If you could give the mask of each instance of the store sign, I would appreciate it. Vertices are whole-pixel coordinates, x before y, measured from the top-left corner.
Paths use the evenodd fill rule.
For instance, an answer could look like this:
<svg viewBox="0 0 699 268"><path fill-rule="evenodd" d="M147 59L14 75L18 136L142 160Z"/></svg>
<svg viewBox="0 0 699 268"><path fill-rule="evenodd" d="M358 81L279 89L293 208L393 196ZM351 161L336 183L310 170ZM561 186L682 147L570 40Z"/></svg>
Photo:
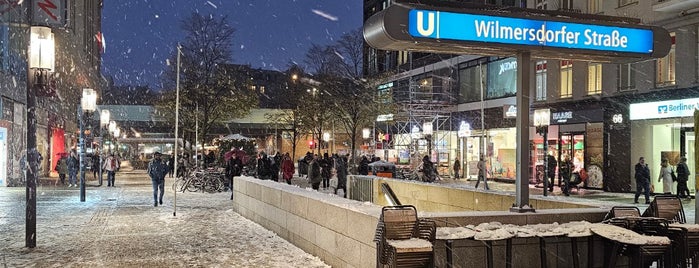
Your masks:
<svg viewBox="0 0 699 268"><path fill-rule="evenodd" d="M619 124L623 123L623 115L621 114L614 114L612 118L612 122L615 124Z"/></svg>
<svg viewBox="0 0 699 268"><path fill-rule="evenodd" d="M556 111L551 111L551 124L569 124L580 123L599 122L603 122L603 112L600 108L600 110L594 110Z"/></svg>
<svg viewBox="0 0 699 268"><path fill-rule="evenodd" d="M517 114L517 107L514 105L505 105L504 104L503 109L504 118L516 118Z"/></svg>
<svg viewBox="0 0 699 268"><path fill-rule="evenodd" d="M629 119L631 120L654 119L680 117L689 117L693 116L694 110L699 108L699 98L693 98L691 99L675 100L654 102L631 104L629 108Z"/></svg>
<svg viewBox="0 0 699 268"><path fill-rule="evenodd" d="M392 88L394 84L393 82L388 82L390 83L383 84L378 86L377 89L380 90L391 88Z"/></svg>
<svg viewBox="0 0 699 268"><path fill-rule="evenodd" d="M393 114L381 114L383 115L378 115L376 120L377 122L392 121L393 119Z"/></svg>

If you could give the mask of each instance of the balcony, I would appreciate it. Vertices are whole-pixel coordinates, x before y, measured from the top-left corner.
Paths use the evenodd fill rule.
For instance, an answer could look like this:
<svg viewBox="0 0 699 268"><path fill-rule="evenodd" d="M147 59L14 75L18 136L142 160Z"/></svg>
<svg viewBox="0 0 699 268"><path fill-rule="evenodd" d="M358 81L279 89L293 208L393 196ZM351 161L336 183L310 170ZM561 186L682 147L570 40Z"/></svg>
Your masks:
<svg viewBox="0 0 699 268"><path fill-rule="evenodd" d="M663 1L659 1L653 5L653 11L660 12L679 12L699 7L699 0L667 0Z"/></svg>

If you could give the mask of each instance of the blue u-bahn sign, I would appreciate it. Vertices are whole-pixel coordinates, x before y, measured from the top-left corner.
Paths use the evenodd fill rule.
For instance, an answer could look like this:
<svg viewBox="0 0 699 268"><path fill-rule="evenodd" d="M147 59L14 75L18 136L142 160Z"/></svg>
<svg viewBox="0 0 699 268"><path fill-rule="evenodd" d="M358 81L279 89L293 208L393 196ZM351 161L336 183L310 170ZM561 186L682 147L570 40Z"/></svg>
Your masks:
<svg viewBox="0 0 699 268"><path fill-rule="evenodd" d="M505 16L495 12L448 9L444 10L433 7L400 4L391 6L367 20L364 31L366 41L373 47L388 50L406 50L463 54L510 55L522 51L530 51L533 55L548 58L570 58L608 61L618 58L656 58L665 56L668 52L671 44L669 34L664 28L598 20L587 20L538 15L531 12L510 13Z"/></svg>

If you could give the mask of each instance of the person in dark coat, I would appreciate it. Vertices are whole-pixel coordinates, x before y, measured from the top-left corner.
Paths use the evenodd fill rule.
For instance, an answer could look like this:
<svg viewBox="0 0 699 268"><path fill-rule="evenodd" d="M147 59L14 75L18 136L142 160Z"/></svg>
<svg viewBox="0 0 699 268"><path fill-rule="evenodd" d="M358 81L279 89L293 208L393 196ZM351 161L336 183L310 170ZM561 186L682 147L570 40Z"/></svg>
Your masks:
<svg viewBox="0 0 699 268"><path fill-rule="evenodd" d="M62 155L58 161L55 170L58 172L61 184L61 185L65 185L65 182L66 174L68 174L67 159L66 155Z"/></svg>
<svg viewBox="0 0 699 268"><path fill-rule="evenodd" d="M316 154L311 162L310 161L309 168L309 181L311 184L313 189L315 190L319 190L321 181L322 181L321 173L320 160Z"/></svg>
<svg viewBox="0 0 699 268"><path fill-rule="evenodd" d="M153 160L149 163L148 168L148 174L151 179L153 188L154 206L156 207L163 204L164 186L165 177L168 172L168 167L166 163L162 161L160 152L155 152Z"/></svg>
<svg viewBox="0 0 699 268"><path fill-rule="evenodd" d="M691 198L687 183L690 173L689 169L686 163L686 157L680 157L680 161L677 165L676 170L677 176L677 193L678 197L683 198Z"/></svg>
<svg viewBox="0 0 699 268"><path fill-rule="evenodd" d="M560 178L563 182L562 188L562 192L567 196L571 195L570 194L570 181L573 174L573 167L574 167L573 163L570 159L570 155L564 155L562 161L560 162L559 169L559 174Z"/></svg>
<svg viewBox="0 0 699 268"><path fill-rule="evenodd" d="M548 185L549 189L549 192L553 192L554 188L555 174L557 165L557 161L553 155L550 154L546 156L548 161L547 172L548 178L550 181Z"/></svg>
<svg viewBox="0 0 699 268"><path fill-rule="evenodd" d="M634 203L638 203L638 199L642 190L645 198L645 203L648 204L650 203L650 171L645 161L644 157L640 157L638 162L635 166L635 170L636 190L634 199Z"/></svg>
<svg viewBox="0 0 699 268"><path fill-rule="evenodd" d="M169 171L169 177L172 178L174 174L174 164L175 160L174 159L174 155L171 155L169 158L167 163Z"/></svg>
<svg viewBox="0 0 699 268"><path fill-rule="evenodd" d="M240 176L240 175L242 168L242 161L238 158L236 154L232 154L231 156L226 163L226 167L225 171L226 177L226 189L231 188L232 190L233 181L233 177L236 176Z"/></svg>
<svg viewBox="0 0 699 268"><path fill-rule="evenodd" d="M484 182L484 186L486 190L489 190L489 187L487 183L487 178L488 174L487 169L487 163L484 155L481 155L479 161L477 165L478 171L478 176L477 181L475 187L477 189L479 184L481 180Z"/></svg>
<svg viewBox="0 0 699 268"><path fill-rule="evenodd" d="M362 156L361 160L360 161L358 171L359 175L368 175L369 171L369 165L368 167L369 162L366 156Z"/></svg>
<svg viewBox="0 0 699 268"><path fill-rule="evenodd" d="M93 175L93 177L96 181L98 178L98 177L100 166L100 158L99 153L94 153L91 157L92 164L91 167Z"/></svg>
<svg viewBox="0 0 699 268"><path fill-rule="evenodd" d="M425 155L422 160L423 164L423 173L424 181L431 182L433 182L436 178L436 173L434 165L427 155Z"/></svg>
<svg viewBox="0 0 699 268"><path fill-rule="evenodd" d="M329 182L331 175L331 170L333 161L329 156L327 152L325 152L323 158L320 162L322 180L323 188L325 189L329 187Z"/></svg>
<svg viewBox="0 0 699 268"><path fill-rule="evenodd" d="M75 150L71 150L70 155L67 160L67 165L69 177L69 185L68 187L78 186L77 183L77 176L79 169L80 166L79 161L76 156L76 154L77 154Z"/></svg>
<svg viewBox="0 0 699 268"><path fill-rule="evenodd" d="M454 174L455 179L459 179L460 177L461 163L459 159L456 159L454 162L453 166Z"/></svg>
<svg viewBox="0 0 699 268"><path fill-rule="evenodd" d="M337 186L334 191L335 195L339 189L343 189L343 197L346 197L347 189L347 185L346 187L347 181L347 157L345 156L340 156L342 157L337 157L335 161L335 167L337 174L338 182Z"/></svg>
<svg viewBox="0 0 699 268"><path fill-rule="evenodd" d="M272 180L279 181L279 176L281 168L282 160L282 155L278 152L277 151L273 158L272 164L271 166Z"/></svg>
<svg viewBox="0 0 699 268"><path fill-rule="evenodd" d="M310 164L313 160L313 155L311 152L307 152L303 159L303 160L306 165L305 171L306 169L306 175L308 179L309 177L309 172Z"/></svg>

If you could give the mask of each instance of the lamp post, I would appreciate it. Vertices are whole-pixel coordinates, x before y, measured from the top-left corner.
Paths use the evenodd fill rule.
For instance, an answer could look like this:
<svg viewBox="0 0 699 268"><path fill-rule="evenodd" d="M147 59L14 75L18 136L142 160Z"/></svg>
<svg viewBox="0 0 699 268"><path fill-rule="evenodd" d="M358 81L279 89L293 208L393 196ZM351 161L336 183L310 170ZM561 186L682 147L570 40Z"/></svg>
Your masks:
<svg viewBox="0 0 699 268"><path fill-rule="evenodd" d="M471 134L471 129L470 124L465 122L466 121L462 121L460 124L459 129L457 133L457 136L462 139L461 146L461 150L460 160L462 164L463 169L462 167L463 176L461 177L467 177L464 175L469 174L467 170L468 165L464 162L465 158L465 154L467 153L468 149L468 138Z"/></svg>
<svg viewBox="0 0 699 268"><path fill-rule="evenodd" d="M96 109L96 93L93 89L85 88L82 92L81 104L78 110L78 117L80 125L79 144L80 150L79 154L80 164L80 201L85 203L85 134L85 121L89 120L90 116Z"/></svg>
<svg viewBox="0 0 699 268"><path fill-rule="evenodd" d="M103 130L107 128L110 122L110 111L108 110L101 110L100 115L100 150L99 157L100 161L99 166L99 185L97 186L101 186L103 181L103 168L102 170L103 162L103 153L104 135Z"/></svg>
<svg viewBox="0 0 699 268"><path fill-rule="evenodd" d="M323 132L322 138L324 142L323 146L324 144L326 147L326 151L327 151L329 146L328 145L329 140L330 142L331 137L330 133L326 132L324 134Z"/></svg>
<svg viewBox="0 0 699 268"><path fill-rule="evenodd" d="M28 167L26 179L26 194L25 235L25 246L29 248L36 248L36 183L38 179L39 161L39 153L36 147L36 132L37 128L36 119L36 89L42 89L47 86L49 73L54 70L55 48L54 37L51 28L46 27L32 26L30 29L30 41L28 49L28 75L27 92L27 153Z"/></svg>
<svg viewBox="0 0 699 268"><path fill-rule="evenodd" d="M544 184L543 195L547 197L548 185L548 158L547 154L548 144L548 136L547 138L548 131L548 127L550 123L550 109L538 109L534 111L534 125L538 134L543 136L544 162Z"/></svg>

